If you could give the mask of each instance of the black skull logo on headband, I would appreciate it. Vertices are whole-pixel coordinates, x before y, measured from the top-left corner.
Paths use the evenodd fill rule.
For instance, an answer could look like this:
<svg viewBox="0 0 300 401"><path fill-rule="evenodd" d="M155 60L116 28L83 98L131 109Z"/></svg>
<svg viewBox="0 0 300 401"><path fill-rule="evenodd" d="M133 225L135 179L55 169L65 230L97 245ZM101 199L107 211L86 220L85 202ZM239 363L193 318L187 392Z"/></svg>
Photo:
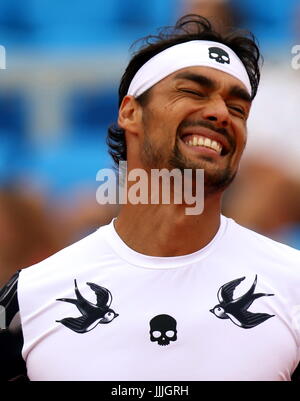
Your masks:
<svg viewBox="0 0 300 401"><path fill-rule="evenodd" d="M222 49L218 47L210 47L209 50L209 57L214 60L218 62L223 64L225 63L229 64L230 62L230 58L228 53Z"/></svg>

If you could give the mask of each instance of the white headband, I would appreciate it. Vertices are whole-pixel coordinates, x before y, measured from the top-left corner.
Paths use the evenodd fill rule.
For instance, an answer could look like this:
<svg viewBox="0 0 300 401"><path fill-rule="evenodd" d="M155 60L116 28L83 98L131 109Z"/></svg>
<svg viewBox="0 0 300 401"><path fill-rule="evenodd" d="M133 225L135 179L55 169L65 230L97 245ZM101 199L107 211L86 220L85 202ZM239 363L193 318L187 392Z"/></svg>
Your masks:
<svg viewBox="0 0 300 401"><path fill-rule="evenodd" d="M145 63L137 72L131 82L127 94L137 97L143 93L164 78L176 71L187 67L198 66L205 66L217 69L227 73L239 79L245 86L251 96L251 87L250 80L244 65L235 52L222 43L210 41L196 40L175 45L157 54Z"/></svg>

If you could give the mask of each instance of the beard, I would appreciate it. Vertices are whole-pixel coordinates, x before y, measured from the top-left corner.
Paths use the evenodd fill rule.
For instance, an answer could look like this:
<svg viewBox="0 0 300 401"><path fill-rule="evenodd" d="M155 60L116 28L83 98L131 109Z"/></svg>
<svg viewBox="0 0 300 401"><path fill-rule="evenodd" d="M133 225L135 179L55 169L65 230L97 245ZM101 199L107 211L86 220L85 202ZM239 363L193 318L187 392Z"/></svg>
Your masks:
<svg viewBox="0 0 300 401"><path fill-rule="evenodd" d="M170 155L166 155L163 149L157 148L153 142L151 142L150 137L146 132L141 150L141 159L144 166L148 169L161 169L165 168L169 170L178 169L183 173L186 168L192 170L192 180L196 179L196 169L204 169L204 194L205 196L222 192L229 186L234 179L237 172L232 169L229 165L229 160L227 166L222 169L213 168L213 158L207 156L203 156L196 162L186 157L179 149L179 141L180 135L178 134L175 144ZM206 128L209 124L205 124Z"/></svg>
<svg viewBox="0 0 300 401"><path fill-rule="evenodd" d="M140 150L141 158L143 165L148 169L158 169L167 168L165 160L161 151L155 147L153 143L150 139L148 134L146 132L145 135L144 140Z"/></svg>
<svg viewBox="0 0 300 401"><path fill-rule="evenodd" d="M177 168L184 172L184 169L192 169L192 177L195 178L196 174L195 173L197 169L204 169L204 196L210 195L222 192L229 186L234 179L237 172L232 170L229 165L222 169L218 169L211 167L211 163L213 162L213 158L209 157L202 156L198 162L194 162L186 157L180 152L178 144L179 139L177 138L175 145L172 151L172 154L169 160L169 165L173 168Z"/></svg>

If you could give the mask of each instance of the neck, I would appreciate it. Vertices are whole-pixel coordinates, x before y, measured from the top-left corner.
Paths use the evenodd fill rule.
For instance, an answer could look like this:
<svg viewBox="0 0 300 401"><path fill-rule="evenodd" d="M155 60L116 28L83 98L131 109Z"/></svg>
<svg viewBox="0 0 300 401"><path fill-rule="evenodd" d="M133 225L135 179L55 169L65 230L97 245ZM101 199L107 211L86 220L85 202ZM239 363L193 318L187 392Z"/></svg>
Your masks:
<svg viewBox="0 0 300 401"><path fill-rule="evenodd" d="M127 204L123 206L115 223L115 229L124 242L131 248L136 251L145 255L163 257L177 256L189 254L201 249L207 245L213 238L216 234L220 225L221 203L221 195L218 194L205 199L204 210L200 215L187 215L185 214L183 205L133 205Z"/></svg>

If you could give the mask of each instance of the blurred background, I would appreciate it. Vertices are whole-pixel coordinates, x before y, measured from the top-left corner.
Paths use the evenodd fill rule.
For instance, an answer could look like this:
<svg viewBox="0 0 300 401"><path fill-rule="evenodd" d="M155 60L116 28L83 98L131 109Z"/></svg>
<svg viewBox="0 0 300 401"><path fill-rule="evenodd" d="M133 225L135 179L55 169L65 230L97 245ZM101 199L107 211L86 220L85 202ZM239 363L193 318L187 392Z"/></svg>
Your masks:
<svg viewBox="0 0 300 401"><path fill-rule="evenodd" d="M300 4L298 0L123 0L0 0L0 44L6 48L6 69L0 71L0 285L4 283L16 269L28 266L41 260L110 221L118 212L117 206L97 205L96 198L97 183L96 176L98 169L113 166L105 142L108 125L117 120L117 89L123 70L130 58L129 47L137 39L155 31L161 26L174 24L177 18L191 11L207 17L224 32L231 26L250 30L256 35L265 59L261 84L249 121L249 136L248 147L237 179L225 197L223 212L245 226L300 249L300 130L297 118L300 110L300 70L292 69L292 47L300 42Z"/></svg>

